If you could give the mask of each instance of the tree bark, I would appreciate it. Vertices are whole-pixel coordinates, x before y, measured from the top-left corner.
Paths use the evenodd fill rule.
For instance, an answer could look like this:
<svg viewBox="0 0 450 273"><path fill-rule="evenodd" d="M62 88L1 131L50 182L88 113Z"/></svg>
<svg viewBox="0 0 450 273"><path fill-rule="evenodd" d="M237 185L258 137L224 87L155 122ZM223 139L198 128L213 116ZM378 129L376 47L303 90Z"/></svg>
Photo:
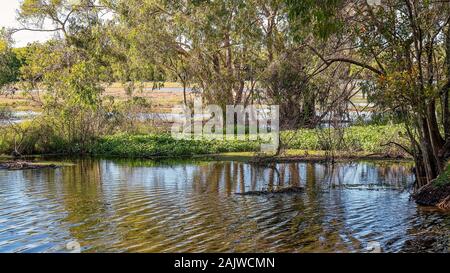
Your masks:
<svg viewBox="0 0 450 273"><path fill-rule="evenodd" d="M183 97L184 105L187 106L187 102L186 89L186 85L187 85L185 81L183 81Z"/></svg>
<svg viewBox="0 0 450 273"><path fill-rule="evenodd" d="M431 145L433 150L433 153L437 166L438 175L443 167L443 163L439 155L440 155L445 143L443 139L439 130L439 126L438 122L436 118L436 108L435 104L437 103L433 100L428 103L427 108L427 121L430 138Z"/></svg>
<svg viewBox="0 0 450 273"><path fill-rule="evenodd" d="M446 63L447 83L445 87L444 85L442 97L443 118L445 137L445 142L443 154L444 160L448 159L450 156L450 108L449 103L450 81L450 24L447 28L446 39Z"/></svg>
<svg viewBox="0 0 450 273"><path fill-rule="evenodd" d="M424 167L426 171L428 183L434 179L438 176L439 172L435 154L433 148L427 120L424 116L421 119L421 126L422 134L421 138L422 154Z"/></svg>
<svg viewBox="0 0 450 273"><path fill-rule="evenodd" d="M415 163L415 167L414 167L416 179L415 188L415 190L417 190L424 186L428 183L428 180L426 170L424 164L424 160L422 156L423 155L415 155L415 160L414 158Z"/></svg>

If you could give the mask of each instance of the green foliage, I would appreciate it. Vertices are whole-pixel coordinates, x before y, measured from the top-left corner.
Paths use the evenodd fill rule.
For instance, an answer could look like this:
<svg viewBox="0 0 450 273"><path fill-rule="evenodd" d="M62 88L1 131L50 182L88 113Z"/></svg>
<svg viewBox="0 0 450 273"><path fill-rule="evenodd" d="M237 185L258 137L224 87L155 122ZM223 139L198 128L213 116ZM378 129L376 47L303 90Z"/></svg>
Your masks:
<svg viewBox="0 0 450 273"><path fill-rule="evenodd" d="M202 99L219 105L260 102L280 105L282 120L295 121L290 128L305 126L314 127L319 120L317 113L334 111L342 117L352 93L343 86L343 82L356 75L370 84L362 88L383 110L398 111L402 117L411 112L413 118L420 117L427 103L436 101L443 76L442 22L447 21L448 10L441 8L441 4L425 5L414 3L418 10L416 23L404 17L406 4L400 1L386 1L387 9L370 8L365 1L321 0L294 1L288 0L261 1L257 0L180 1L158 0L104 0L98 6L89 0L82 0L76 5L67 0L23 0L19 14L20 20L34 27L45 21L50 21L63 39L56 39L43 44L34 44L20 50L11 50L8 41L0 42L0 86L21 79L25 90L45 90L42 101L44 113L37 122L6 133L2 148L7 151L20 140L20 148L25 153L53 151L71 153L87 152L128 156L174 156L237 151L253 151L258 149L257 142L201 141L184 141L172 139L168 136L140 136L132 119L148 107L147 102L131 99L119 105L113 99L104 97L105 86L115 80L125 83L130 96L136 82L144 80L174 78L203 91ZM382 146L391 141L407 146L403 137L405 130L401 125L353 127L342 130L315 129L283 132L281 138L288 148L311 150L339 150L378 153L394 148ZM419 61L410 56L427 56L426 52L406 52L405 48L414 51L411 40L427 46L430 37L431 55ZM417 23L425 34L411 36L411 29ZM111 19L101 19L103 10L114 14ZM345 58L350 58L350 67L338 66ZM361 66L377 75L359 74ZM425 135L414 127L410 136ZM313 37L329 38L327 43ZM420 124L409 118L408 124ZM113 135L118 132L124 132L132 134ZM326 60L337 58L334 64Z"/></svg>
<svg viewBox="0 0 450 273"><path fill-rule="evenodd" d="M277 47L282 48L285 41L283 27L283 3L279 0L267 2L254 0L188 1L184 2L163 0L150 1L130 0L120 0L118 1L109 1L112 8L119 16L119 21L124 27L116 33L116 40L120 42L120 46L127 49L126 73L136 75L140 73L133 73L140 68L145 71L150 64L155 65L154 71L163 71L164 75L202 90L205 100L223 106L227 104L241 103L245 98L243 94L246 82L257 79L275 53ZM271 29L264 30L269 24Z"/></svg>
<svg viewBox="0 0 450 273"><path fill-rule="evenodd" d="M291 24L291 29L295 37L300 40L306 37L308 33L312 33L322 38L327 38L333 34L338 33L343 23L337 15L339 10L342 8L345 1L341 0L285 0L287 4L288 8L289 19Z"/></svg>
<svg viewBox="0 0 450 273"><path fill-rule="evenodd" d="M107 83L112 81L113 75L111 63L116 62L115 51L106 35L107 30L100 25L93 17L92 10L88 8L86 13L80 11L78 7L72 7L64 1L55 1L47 3L39 9L35 10L33 5L37 1L25 1L21 15L24 19L37 16L51 17L53 11L57 13L63 10L73 10L71 19L77 18L78 20L68 20L70 27L64 25L65 40L51 40L42 44L34 43L17 52L24 61L20 71L22 79L21 87L28 95L42 104L43 111L38 123L42 128L47 130L47 136L52 139L46 142L49 146L44 148L35 146L35 151L47 151L56 145L55 152L83 153L99 135L112 134L124 120L124 115L117 110L117 106L114 101L102 96ZM38 94L33 90L40 89L46 91ZM59 8L64 3L64 7ZM46 125L51 124L50 128Z"/></svg>
<svg viewBox="0 0 450 273"><path fill-rule="evenodd" d="M108 136L100 138L90 151L92 154L103 155L129 157L155 157L160 156L171 157L221 153L228 152L247 152L251 151L256 152L260 150L260 143L256 141L225 141L203 140L175 140L169 134L153 135L140 135L118 134L119 135ZM386 146L387 142L392 141L404 141L399 134L404 130L401 126L393 125L386 126L365 126L351 127L346 130L344 140L345 145L338 147L342 150L349 149L354 152L377 153L383 154L396 152L400 153L396 147ZM281 136L284 143L287 143L287 148L291 149L314 150L324 150L323 142L320 138L320 134L319 130L327 130L325 129L304 129L297 131L290 131L282 132Z"/></svg>
<svg viewBox="0 0 450 273"><path fill-rule="evenodd" d="M25 155L30 154L39 154L48 152L52 149L52 153L56 153L60 151L55 144L54 146L52 141L47 143L47 140L54 137L52 133L44 130L49 127L40 126L43 124L28 121L20 124L16 124L9 126L3 126L1 129L2 136L0 139L0 151L5 154L21 154ZM64 143L59 146L64 148Z"/></svg>
<svg viewBox="0 0 450 273"><path fill-rule="evenodd" d="M381 1L377 5L373 1L345 0L301 1L287 0L290 17L295 35L302 37L316 36L329 38L325 43L330 44L340 41L335 50L327 52L319 46L314 45L314 53L320 54L325 63L344 62L352 65L352 75L356 73L355 67L360 69L361 89L375 105L380 112L395 114L407 126L411 153L415 156L417 165L419 186L431 182L421 178L433 179L440 171L438 165L449 156L450 114L449 108L450 50L450 31L449 22L450 6L448 2L434 1L409 1L393 0ZM337 29L333 27L334 21L339 23Z"/></svg>
<svg viewBox="0 0 450 273"><path fill-rule="evenodd" d="M0 106L0 120L6 120L10 118L11 118L12 114L12 112L10 108L11 107L8 107Z"/></svg>
<svg viewBox="0 0 450 273"><path fill-rule="evenodd" d="M402 137L404 130L403 126L399 125L389 125L379 126L372 125L368 126L354 126L344 129L344 140L337 149L340 150L348 150L356 152L378 153L397 152L404 152L399 150L394 146L388 146L388 142L395 142L403 144L408 147L406 140ZM282 142L286 144L288 149L317 150L325 150L329 149L328 142L324 141L324 131L333 129L303 129L296 131L290 131L282 132L281 135Z"/></svg>
<svg viewBox="0 0 450 273"><path fill-rule="evenodd" d="M0 126L0 153L9 154L15 153L21 155L44 154L85 154L96 141L99 135L110 134L114 132L122 120L116 117L118 114L86 110L81 113L77 112L77 109L65 109L64 111L51 114L44 113L31 121L27 121L19 123L13 123L9 125L4 124Z"/></svg>
<svg viewBox="0 0 450 273"><path fill-rule="evenodd" d="M199 140L175 140L169 134L153 135L138 135L118 134L118 135L102 137L97 144L93 146L91 153L98 155L130 157L154 157L163 156L172 157L198 155L214 154L227 152L258 151L259 147L259 142L243 141L221 141Z"/></svg>
<svg viewBox="0 0 450 273"><path fill-rule="evenodd" d="M7 39L3 37L0 30L0 90L4 86L18 81L20 76L20 71L21 63L18 57L15 52L11 48Z"/></svg>
<svg viewBox="0 0 450 273"><path fill-rule="evenodd" d="M93 60L85 60L72 65L70 72L64 80L64 85L66 86L64 94L68 94L67 99L71 99L70 103L79 105L79 104L90 107L97 107L100 103L100 96L103 90L98 75L98 64Z"/></svg>
<svg viewBox="0 0 450 273"><path fill-rule="evenodd" d="M75 138L70 138L59 130L58 126L53 126L59 121L53 121L48 118L22 124L20 130L2 127L3 136L0 140L0 152L10 154L14 149L14 142L20 139L22 143L20 152L24 154L56 153L71 154L89 153L95 155L126 157L173 157L212 154L231 152L259 152L261 143L257 141L247 141L189 140L175 140L168 134L158 134L140 135L121 133L93 138L88 142L82 142ZM388 142L393 141L407 145L402 137L404 129L401 125L387 125L383 126L357 126L346 128L344 135L344 140L341 145L335 148L341 151L388 154L404 154L395 146L386 146ZM281 133L281 138L287 149L314 150L325 150L329 148L323 138L327 129L303 129L296 131L285 131Z"/></svg>

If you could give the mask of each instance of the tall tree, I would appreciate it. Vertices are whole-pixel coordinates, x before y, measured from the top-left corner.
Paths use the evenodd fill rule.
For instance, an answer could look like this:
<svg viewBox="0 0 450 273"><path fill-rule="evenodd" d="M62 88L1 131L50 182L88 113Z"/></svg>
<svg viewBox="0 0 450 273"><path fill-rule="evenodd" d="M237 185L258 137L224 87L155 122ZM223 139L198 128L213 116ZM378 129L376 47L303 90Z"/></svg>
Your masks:
<svg viewBox="0 0 450 273"><path fill-rule="evenodd" d="M103 20L101 16L105 10L98 1L82 0L78 1L58 0L26 0L21 3L19 14L19 19L23 26L12 31L26 30L30 31L55 32L55 38L43 44L31 44L26 51L26 63L21 69L24 89L34 95L36 90L44 90L41 100L43 104L44 112L41 118L46 120L42 126L48 126L48 133L56 135L58 140L78 144L66 148L75 152L84 152L87 144L100 134L110 129L108 121L110 115L109 102L104 97L105 83L111 82L114 71L113 65L119 57L123 57L112 42L109 33L114 26L107 20Z"/></svg>
<svg viewBox="0 0 450 273"><path fill-rule="evenodd" d="M259 10L259 1L169 1L165 0L145 1L110 1L110 7L119 14L121 20L133 35L133 46L139 49L142 61L150 61L174 72L180 64L184 64L183 69L188 69L189 73L176 73L180 76L189 74L194 85L202 90L204 98L208 101L223 105L242 103L246 102L246 84L256 78L256 74L264 68L264 60L273 55L274 40L276 36L274 21L277 17L276 12L268 7L265 8L266 15L270 17L271 25L265 28L266 34L271 38L265 43L262 25L266 23L260 16L263 9ZM270 53L264 48L266 44L270 45Z"/></svg>

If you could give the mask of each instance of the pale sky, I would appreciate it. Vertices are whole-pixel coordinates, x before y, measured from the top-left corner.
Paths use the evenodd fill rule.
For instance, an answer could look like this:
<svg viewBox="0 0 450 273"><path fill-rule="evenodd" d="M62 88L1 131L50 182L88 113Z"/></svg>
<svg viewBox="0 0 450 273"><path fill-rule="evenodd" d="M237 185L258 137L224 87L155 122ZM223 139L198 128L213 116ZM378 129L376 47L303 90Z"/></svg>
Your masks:
<svg viewBox="0 0 450 273"><path fill-rule="evenodd" d="M0 0L0 27L20 27L20 24L16 21L17 11L22 0ZM46 41L54 35L52 33L38 32L25 31L21 31L14 34L13 37L15 44L14 46L19 47L27 45L29 43L36 41Z"/></svg>

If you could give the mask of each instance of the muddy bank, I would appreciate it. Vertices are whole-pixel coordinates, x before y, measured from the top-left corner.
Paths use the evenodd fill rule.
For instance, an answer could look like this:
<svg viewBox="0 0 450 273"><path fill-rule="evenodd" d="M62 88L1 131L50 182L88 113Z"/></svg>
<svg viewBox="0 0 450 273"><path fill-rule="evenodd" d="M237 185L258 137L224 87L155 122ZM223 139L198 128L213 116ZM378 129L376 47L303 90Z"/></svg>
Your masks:
<svg viewBox="0 0 450 273"><path fill-rule="evenodd" d="M431 183L419 189L417 193L413 194L413 197L417 204L425 206L434 206L438 207L442 209L450 209L450 184L442 185L438 185Z"/></svg>
<svg viewBox="0 0 450 273"><path fill-rule="evenodd" d="M436 179L429 184L425 186L418 190L419 191L412 196L419 205L430 206L435 206L444 209L450 210L450 163L441 175Z"/></svg>
<svg viewBox="0 0 450 273"><path fill-rule="evenodd" d="M9 170L19 170L36 169L57 168L59 167L55 164L41 163L36 163L24 161L10 161L6 162L0 162L0 169Z"/></svg>
<svg viewBox="0 0 450 273"><path fill-rule="evenodd" d="M401 251L401 252L416 253L422 253L426 252L433 253L448 253L450 250L450 238L448 233L440 231L426 231L414 235L412 239L407 240Z"/></svg>

